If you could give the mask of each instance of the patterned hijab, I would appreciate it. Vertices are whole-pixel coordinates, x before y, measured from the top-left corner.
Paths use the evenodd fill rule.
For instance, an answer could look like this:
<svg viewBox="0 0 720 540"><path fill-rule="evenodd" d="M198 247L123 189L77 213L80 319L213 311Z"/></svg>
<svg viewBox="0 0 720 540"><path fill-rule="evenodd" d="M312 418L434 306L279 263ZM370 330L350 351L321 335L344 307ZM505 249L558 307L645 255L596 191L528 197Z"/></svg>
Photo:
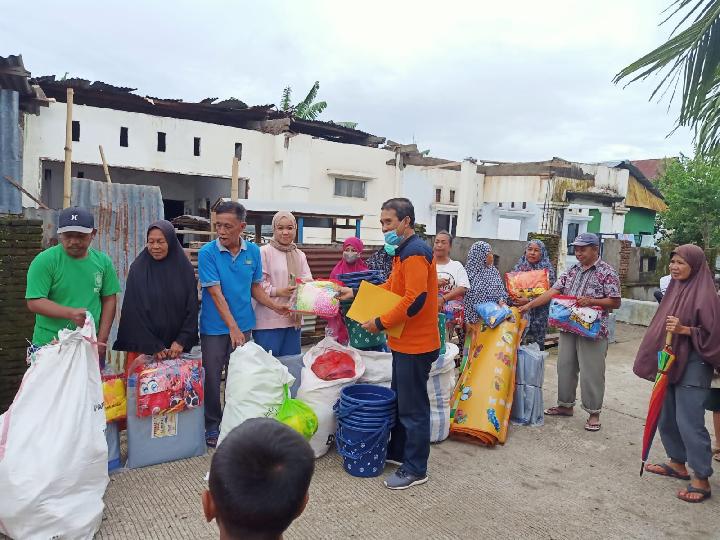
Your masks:
<svg viewBox="0 0 720 540"><path fill-rule="evenodd" d="M525 252L513 269L513 272L521 272L546 269L548 270L548 276L551 287L555 280L555 272L546 247L544 243L540 240L532 240L527 243L526 249L531 245L535 245L541 250L541 258L539 262L534 264L528 261Z"/></svg>
<svg viewBox="0 0 720 540"><path fill-rule="evenodd" d="M487 265L487 257L492 251L491 247L487 242L479 241L471 246L467 259L466 268L470 284L470 288L465 295L465 318L468 323L475 323L480 318L474 308L478 304L486 302L506 302L507 294L498 270L494 265Z"/></svg>

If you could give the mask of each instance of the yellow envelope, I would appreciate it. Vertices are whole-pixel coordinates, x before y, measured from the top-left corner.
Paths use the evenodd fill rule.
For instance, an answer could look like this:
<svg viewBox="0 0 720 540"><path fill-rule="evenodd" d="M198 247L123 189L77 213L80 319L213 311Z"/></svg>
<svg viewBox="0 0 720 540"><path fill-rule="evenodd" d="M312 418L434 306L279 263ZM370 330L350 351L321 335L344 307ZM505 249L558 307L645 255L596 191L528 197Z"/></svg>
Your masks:
<svg viewBox="0 0 720 540"><path fill-rule="evenodd" d="M393 309L402 300L401 296L363 280L360 285L358 292L347 314L349 318L356 321L361 324L381 316ZM396 338L400 337L404 328L404 322L399 325L385 330L388 335Z"/></svg>

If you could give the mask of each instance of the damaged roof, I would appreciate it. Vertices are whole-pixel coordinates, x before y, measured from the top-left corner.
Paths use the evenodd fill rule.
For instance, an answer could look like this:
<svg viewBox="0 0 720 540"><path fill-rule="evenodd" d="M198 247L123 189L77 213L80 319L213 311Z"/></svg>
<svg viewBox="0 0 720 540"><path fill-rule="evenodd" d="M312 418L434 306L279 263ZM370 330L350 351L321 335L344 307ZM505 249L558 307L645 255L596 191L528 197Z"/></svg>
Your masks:
<svg viewBox="0 0 720 540"><path fill-rule="evenodd" d="M488 176L553 176L581 180L594 180L595 176L591 173L585 172L582 168L581 164L573 163L558 157L554 157L550 160L538 162L514 163L503 163L496 165L478 165L477 171Z"/></svg>
<svg viewBox="0 0 720 540"><path fill-rule="evenodd" d="M33 114L38 114L40 106L48 106L49 102L42 90L37 84L31 84L30 78L31 74L25 67L22 59L22 55L10 55L7 57L0 57L0 89L5 89L18 92L20 99L20 109Z"/></svg>
<svg viewBox="0 0 720 540"><path fill-rule="evenodd" d="M634 177L649 191L654 195L664 200L664 197L660 191L655 185L655 184L646 177L639 167L629 160L622 160L618 161L606 162L605 165L615 168L624 169L628 170L630 174Z"/></svg>
<svg viewBox="0 0 720 540"><path fill-rule="evenodd" d="M273 104L250 106L235 97L218 101L218 98L206 98L199 102L187 102L180 99L173 99L144 96L135 93L135 88L117 86L100 81L91 81L79 78L57 80L55 76L43 76L32 80L43 89L48 96L60 102L66 102L67 88L72 88L74 92L73 100L75 104L141 113L157 116L177 118L273 133L291 132L305 134L336 142L378 147L385 139L362 131L346 127L330 122L303 120L291 117L283 111L278 111Z"/></svg>

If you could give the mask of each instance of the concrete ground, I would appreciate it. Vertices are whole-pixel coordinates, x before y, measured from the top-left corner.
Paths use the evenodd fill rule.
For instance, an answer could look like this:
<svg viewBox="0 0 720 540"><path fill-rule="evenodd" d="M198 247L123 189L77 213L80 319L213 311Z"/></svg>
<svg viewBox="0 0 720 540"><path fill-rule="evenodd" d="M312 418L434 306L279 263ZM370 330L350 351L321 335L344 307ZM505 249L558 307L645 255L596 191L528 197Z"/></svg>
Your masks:
<svg viewBox="0 0 720 540"><path fill-rule="evenodd" d="M382 478L356 479L343 472L339 456L333 452L318 461L307 512L290 527L285 538L298 539L376 538L380 539L431 538L550 538L554 539L635 538L720 538L719 500L693 505L674 498L683 482L647 474L640 479L640 444L650 385L632 375L631 366L644 329L620 324L618 328L618 343L611 346L608 358L606 403L602 417L603 427L597 434L584 431L585 413L571 418L548 418L544 427L512 427L506 445L492 449L449 440L432 447L427 484L402 492L392 492L382 487ZM105 540L136 538L169 539L218 538L216 525L204 523L199 499L210 460L208 456L113 475L105 499L107 506L99 538ZM545 404L554 405L556 382L555 364L557 351L551 353L546 370ZM658 461L665 457L658 437L650 457ZM713 489L720 500L720 481L712 479Z"/></svg>

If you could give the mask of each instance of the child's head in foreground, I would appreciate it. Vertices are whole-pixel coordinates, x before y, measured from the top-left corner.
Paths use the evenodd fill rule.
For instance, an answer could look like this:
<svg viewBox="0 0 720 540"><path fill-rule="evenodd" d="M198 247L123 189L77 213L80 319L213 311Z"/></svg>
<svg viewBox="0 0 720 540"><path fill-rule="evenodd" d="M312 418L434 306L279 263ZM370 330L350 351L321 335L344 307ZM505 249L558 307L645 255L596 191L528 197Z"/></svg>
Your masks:
<svg viewBox="0 0 720 540"><path fill-rule="evenodd" d="M209 491L203 492L203 506L207 521L216 520L221 531L221 538L234 539L278 539L289 526L303 511L308 500L308 490L314 470L314 453L305 439L298 433L287 426L273 419L255 418L246 421L231 431L218 447L212 459L209 480Z"/></svg>

